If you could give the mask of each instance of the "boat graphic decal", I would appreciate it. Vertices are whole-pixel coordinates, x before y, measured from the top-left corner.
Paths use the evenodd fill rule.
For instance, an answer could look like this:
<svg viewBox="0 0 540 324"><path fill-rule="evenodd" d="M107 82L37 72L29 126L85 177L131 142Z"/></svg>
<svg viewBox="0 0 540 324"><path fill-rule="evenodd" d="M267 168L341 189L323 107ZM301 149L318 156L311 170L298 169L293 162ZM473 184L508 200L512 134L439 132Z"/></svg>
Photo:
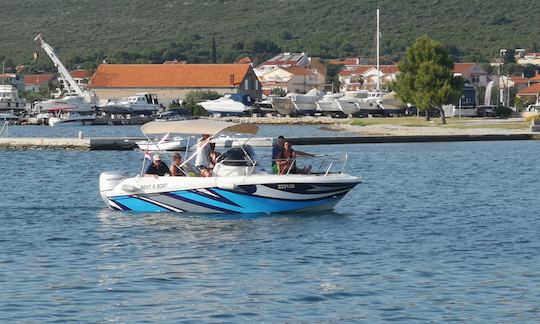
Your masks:
<svg viewBox="0 0 540 324"><path fill-rule="evenodd" d="M269 188L282 191L301 194L318 194L331 193L331 192L343 189L352 189L356 184L352 185L348 184L319 184L315 185L299 183L287 183L285 184L267 184L261 185Z"/></svg>
<svg viewBox="0 0 540 324"><path fill-rule="evenodd" d="M241 207L233 201L230 200L224 197L218 193L209 188L203 191L199 190L190 190L188 191L202 196L211 199L231 205L239 207Z"/></svg>
<svg viewBox="0 0 540 324"><path fill-rule="evenodd" d="M241 212L230 208L227 208L228 206L218 201L187 191L178 191L180 192L167 193L168 196L188 203L210 209L215 211L226 212ZM233 205L229 207L234 207Z"/></svg>

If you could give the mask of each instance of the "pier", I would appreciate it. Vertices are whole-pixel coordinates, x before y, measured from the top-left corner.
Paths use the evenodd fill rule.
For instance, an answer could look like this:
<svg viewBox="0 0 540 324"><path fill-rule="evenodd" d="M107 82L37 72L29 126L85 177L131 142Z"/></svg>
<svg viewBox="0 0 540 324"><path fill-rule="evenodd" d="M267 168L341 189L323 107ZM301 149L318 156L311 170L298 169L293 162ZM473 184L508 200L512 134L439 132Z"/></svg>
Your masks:
<svg viewBox="0 0 540 324"><path fill-rule="evenodd" d="M288 137L287 139L294 145L328 145L351 144L399 143L453 142L460 141L498 141L521 140L540 140L540 134L523 133L525 134L499 134L477 135L404 135L400 136L388 135L341 136L325 137ZM141 137L106 137L84 138L50 138L28 137L13 138L5 137L0 139L0 149L53 149L76 150L132 150L137 148L135 141L146 139Z"/></svg>

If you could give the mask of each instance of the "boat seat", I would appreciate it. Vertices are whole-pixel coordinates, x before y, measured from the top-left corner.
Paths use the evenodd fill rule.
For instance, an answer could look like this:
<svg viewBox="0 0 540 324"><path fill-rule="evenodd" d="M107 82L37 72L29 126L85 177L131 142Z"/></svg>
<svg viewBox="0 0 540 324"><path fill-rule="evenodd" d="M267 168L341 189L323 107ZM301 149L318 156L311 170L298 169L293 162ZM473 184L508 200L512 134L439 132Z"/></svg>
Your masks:
<svg viewBox="0 0 540 324"><path fill-rule="evenodd" d="M228 165L222 162L218 163L217 163L213 169L213 174L216 176L245 176L250 174L251 167L247 166L240 166Z"/></svg>

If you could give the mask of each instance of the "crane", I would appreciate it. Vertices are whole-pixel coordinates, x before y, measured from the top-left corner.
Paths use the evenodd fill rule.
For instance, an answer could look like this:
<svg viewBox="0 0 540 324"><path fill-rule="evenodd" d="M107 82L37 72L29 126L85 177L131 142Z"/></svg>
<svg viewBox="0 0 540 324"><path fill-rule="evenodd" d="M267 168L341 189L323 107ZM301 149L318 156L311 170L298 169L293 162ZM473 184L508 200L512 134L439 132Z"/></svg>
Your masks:
<svg viewBox="0 0 540 324"><path fill-rule="evenodd" d="M94 104L96 100L96 96L93 92L86 90L83 91L79 85L75 81L69 72L60 60L55 53L53 48L47 43L43 39L41 34L38 34L34 39L34 41L39 42L41 46L53 62L56 67L57 67L58 71L67 84L65 83L69 95L75 95L81 97L86 102Z"/></svg>

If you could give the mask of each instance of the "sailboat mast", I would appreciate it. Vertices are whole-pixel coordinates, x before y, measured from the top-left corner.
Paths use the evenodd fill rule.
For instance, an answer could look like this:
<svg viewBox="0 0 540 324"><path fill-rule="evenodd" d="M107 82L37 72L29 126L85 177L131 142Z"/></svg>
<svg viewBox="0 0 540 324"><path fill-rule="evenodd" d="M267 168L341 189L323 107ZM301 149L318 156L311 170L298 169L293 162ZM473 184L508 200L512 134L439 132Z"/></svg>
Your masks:
<svg viewBox="0 0 540 324"><path fill-rule="evenodd" d="M379 47L379 37L380 33L379 26L379 7L377 10L377 28L376 33L377 31L376 40L376 48L377 46L376 54L377 74L376 91L379 91L380 89L380 71L379 69L380 65L379 56L380 58Z"/></svg>

